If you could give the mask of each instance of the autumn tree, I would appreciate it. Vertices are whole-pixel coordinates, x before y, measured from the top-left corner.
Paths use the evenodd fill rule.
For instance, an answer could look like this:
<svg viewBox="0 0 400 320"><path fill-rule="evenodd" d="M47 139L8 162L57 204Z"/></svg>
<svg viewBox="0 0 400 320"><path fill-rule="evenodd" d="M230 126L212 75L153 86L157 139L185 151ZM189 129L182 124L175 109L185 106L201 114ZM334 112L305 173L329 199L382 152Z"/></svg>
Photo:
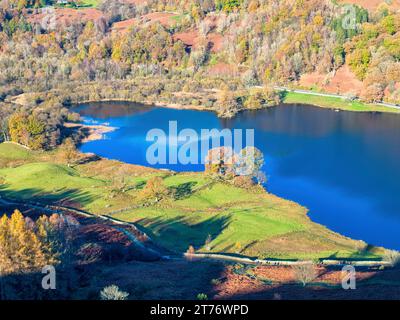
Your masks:
<svg viewBox="0 0 400 320"><path fill-rule="evenodd" d="M241 106L234 92L232 92L229 88L225 87L219 92L217 101L218 109L218 113L220 116L227 117L227 118L232 117L236 114L241 110Z"/></svg>
<svg viewBox="0 0 400 320"><path fill-rule="evenodd" d="M12 141L16 142L29 147L35 150L40 149L44 146L45 140L45 124L39 120L34 114L29 115L24 113L19 112L12 115L9 119L8 123L10 136Z"/></svg>
<svg viewBox="0 0 400 320"><path fill-rule="evenodd" d="M44 245L40 240L38 236L33 229L29 227L20 211L16 210L9 219L5 214L0 221L0 268L2 274L25 272L34 270L38 270L47 264L54 263L53 257L46 255Z"/></svg>
<svg viewBox="0 0 400 320"><path fill-rule="evenodd" d="M66 138L63 143L59 148L58 150L57 157L60 161L65 163L70 167L74 162L76 160L80 158L80 155L73 140L70 138Z"/></svg>
<svg viewBox="0 0 400 320"><path fill-rule="evenodd" d="M170 193L168 188L166 187L162 178L158 176L149 179L143 189L141 193L141 197L147 201L153 201L158 202L168 197Z"/></svg>

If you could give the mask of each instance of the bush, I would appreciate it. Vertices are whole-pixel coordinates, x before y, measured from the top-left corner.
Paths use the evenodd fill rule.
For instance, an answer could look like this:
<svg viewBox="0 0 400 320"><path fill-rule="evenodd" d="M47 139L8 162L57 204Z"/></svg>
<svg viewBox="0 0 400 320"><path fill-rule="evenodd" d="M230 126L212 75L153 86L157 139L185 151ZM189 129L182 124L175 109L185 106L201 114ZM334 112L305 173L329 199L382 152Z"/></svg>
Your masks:
<svg viewBox="0 0 400 320"><path fill-rule="evenodd" d="M316 279L318 275L316 267L314 263L305 263L299 265L293 266L294 271L296 279L300 282L305 286L309 283Z"/></svg>
<svg viewBox="0 0 400 320"><path fill-rule="evenodd" d="M100 293L100 296L101 300L126 300L129 295L129 293L121 291L118 286L114 285L113 285L105 287Z"/></svg>
<svg viewBox="0 0 400 320"><path fill-rule="evenodd" d="M197 296L197 300L208 300L208 296L207 295L203 293L199 293Z"/></svg>
<svg viewBox="0 0 400 320"><path fill-rule="evenodd" d="M221 284L221 280L216 278L214 279L212 279L211 282L212 285L217 286Z"/></svg>

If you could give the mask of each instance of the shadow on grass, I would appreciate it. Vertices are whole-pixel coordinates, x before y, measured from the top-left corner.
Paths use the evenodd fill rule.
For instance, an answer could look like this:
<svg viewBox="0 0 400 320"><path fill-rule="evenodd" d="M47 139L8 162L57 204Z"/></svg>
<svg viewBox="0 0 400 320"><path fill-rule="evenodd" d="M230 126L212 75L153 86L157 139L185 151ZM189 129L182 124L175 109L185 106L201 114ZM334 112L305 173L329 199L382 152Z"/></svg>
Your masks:
<svg viewBox="0 0 400 320"><path fill-rule="evenodd" d="M135 222L135 224L140 226L142 230L152 238L156 242L175 252L181 253L186 251L190 245L197 249L203 247L208 237L212 241L216 237L225 229L229 222L231 216L221 217L213 217L204 221L195 224L191 224L187 217L182 215L174 218L165 219L161 217L151 218L144 218Z"/></svg>
<svg viewBox="0 0 400 320"><path fill-rule="evenodd" d="M7 185L2 185L0 188L0 197L1 197L7 200L19 202L37 202L46 205L46 204L61 205L67 204L74 207L80 207L89 204L99 198L99 196L96 196L86 191L82 191L77 189L70 189L62 188L52 193L39 188L31 188L15 190L9 189Z"/></svg>
<svg viewBox="0 0 400 320"><path fill-rule="evenodd" d="M197 182L193 181L189 181L191 182L184 183L179 185L175 187L171 187L171 189L174 193L176 201L177 200L183 199L189 197L193 192L193 187L197 185Z"/></svg>
<svg viewBox="0 0 400 320"><path fill-rule="evenodd" d="M377 256L373 251L377 248L376 247L372 245L366 244L364 248L363 248L357 252L352 253L349 257L343 258L343 256L340 256L340 252L336 252L326 257L319 259L322 260L327 260L346 261L350 262L353 261L357 261L361 260L366 261L381 261L382 257Z"/></svg>

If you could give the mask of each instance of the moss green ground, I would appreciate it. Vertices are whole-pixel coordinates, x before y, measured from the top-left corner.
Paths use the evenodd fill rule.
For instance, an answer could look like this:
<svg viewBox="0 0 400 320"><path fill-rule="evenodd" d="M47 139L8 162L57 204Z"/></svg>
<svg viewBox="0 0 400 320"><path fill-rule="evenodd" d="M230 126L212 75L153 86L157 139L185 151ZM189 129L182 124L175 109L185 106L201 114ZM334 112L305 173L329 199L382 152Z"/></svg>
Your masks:
<svg viewBox="0 0 400 320"><path fill-rule="evenodd" d="M310 221L305 208L295 203L274 196L257 187L251 190L236 187L227 183L212 181L202 173L186 173L174 174L108 160L101 160L70 168L64 164L55 162L58 154L32 152L12 144L0 144L0 193L2 197L22 200L55 202L73 205L97 214L108 214L125 221L134 222L151 236L155 242L177 253L185 252L191 244L200 252L214 252L231 253L253 257L290 259L345 258L379 258L382 249L368 247L365 243L348 239L330 231L326 228ZM177 192L173 199L162 201L155 205L134 208L143 185L153 175L162 176L166 185ZM114 179L119 176L125 176L127 186L125 192L116 192L116 183ZM124 207L129 210L117 213L112 213ZM205 241L210 236L209 248L205 245Z"/></svg>
<svg viewBox="0 0 400 320"><path fill-rule="evenodd" d="M298 93L290 92L286 92L283 101L285 103L294 103L309 104L314 105L319 107L330 108L349 111L364 112L379 112L400 113L400 109L391 108L377 105L373 104L368 104L358 101L351 101L344 99L332 97L315 96L313 95Z"/></svg>

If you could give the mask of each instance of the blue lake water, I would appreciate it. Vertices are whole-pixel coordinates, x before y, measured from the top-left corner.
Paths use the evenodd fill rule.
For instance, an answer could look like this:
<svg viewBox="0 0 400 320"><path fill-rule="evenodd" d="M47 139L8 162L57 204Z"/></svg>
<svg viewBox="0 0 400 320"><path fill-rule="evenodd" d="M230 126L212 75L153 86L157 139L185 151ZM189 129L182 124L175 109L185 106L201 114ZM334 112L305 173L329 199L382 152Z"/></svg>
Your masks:
<svg viewBox="0 0 400 320"><path fill-rule="evenodd" d="M268 191L284 198L295 201L309 208L309 215L313 221L320 223L341 234L373 244L400 250L400 115L375 113L336 112L331 110L301 105L286 105L259 111L242 113L233 119L227 120L218 119L214 113L188 110L179 110L156 108L129 103L108 102L81 105L76 108L88 123L108 124L120 129L105 135L105 139L86 143L81 146L82 152L92 152L101 156L130 163L150 166L146 160L146 150L153 143L146 141L147 132L155 127L168 131L169 121L177 121L179 130L189 128L194 129L200 134L201 129L224 128L255 129L255 146L263 152L266 161L263 169L268 178L267 187ZM178 171L204 171L203 165L162 165L157 167L166 168Z"/></svg>

